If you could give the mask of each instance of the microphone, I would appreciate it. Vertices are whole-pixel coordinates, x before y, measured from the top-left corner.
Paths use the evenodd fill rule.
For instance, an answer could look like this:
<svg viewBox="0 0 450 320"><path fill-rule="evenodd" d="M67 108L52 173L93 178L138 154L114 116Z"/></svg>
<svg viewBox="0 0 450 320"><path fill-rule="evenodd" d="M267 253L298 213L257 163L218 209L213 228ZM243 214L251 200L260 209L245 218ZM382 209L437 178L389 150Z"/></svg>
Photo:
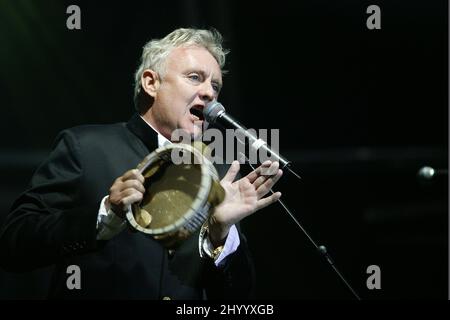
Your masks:
<svg viewBox="0 0 450 320"><path fill-rule="evenodd" d="M287 169L300 179L302 179L290 168L291 162L270 148L264 140L260 139L252 132L242 125L230 115L226 113L224 106L215 100L207 104L207 105L203 110L203 115L207 122L218 125L226 129L234 129L242 133L245 139L243 143L248 143L250 148L254 151L264 150L267 153L271 153L271 160L280 162L280 168Z"/></svg>

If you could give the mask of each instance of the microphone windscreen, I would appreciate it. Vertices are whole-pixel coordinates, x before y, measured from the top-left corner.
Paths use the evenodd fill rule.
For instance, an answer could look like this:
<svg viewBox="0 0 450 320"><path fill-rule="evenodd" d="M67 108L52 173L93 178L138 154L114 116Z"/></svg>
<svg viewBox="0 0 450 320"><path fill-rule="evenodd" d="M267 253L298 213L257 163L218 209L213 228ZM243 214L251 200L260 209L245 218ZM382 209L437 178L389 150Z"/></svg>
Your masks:
<svg viewBox="0 0 450 320"><path fill-rule="evenodd" d="M203 114L205 119L210 123L214 124L217 118L220 113L225 112L225 109L222 104L215 100L207 104L207 105L203 110Z"/></svg>

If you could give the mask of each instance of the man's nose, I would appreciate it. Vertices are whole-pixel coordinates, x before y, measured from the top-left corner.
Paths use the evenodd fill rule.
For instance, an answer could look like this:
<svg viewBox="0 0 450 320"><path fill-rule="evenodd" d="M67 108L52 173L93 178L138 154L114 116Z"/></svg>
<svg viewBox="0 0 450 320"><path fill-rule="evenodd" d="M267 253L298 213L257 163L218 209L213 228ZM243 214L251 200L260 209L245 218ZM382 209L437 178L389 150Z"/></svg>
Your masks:
<svg viewBox="0 0 450 320"><path fill-rule="evenodd" d="M210 102L210 101L214 100L215 96L215 92L214 89L211 84L204 84L201 89L199 93L200 97L202 101Z"/></svg>

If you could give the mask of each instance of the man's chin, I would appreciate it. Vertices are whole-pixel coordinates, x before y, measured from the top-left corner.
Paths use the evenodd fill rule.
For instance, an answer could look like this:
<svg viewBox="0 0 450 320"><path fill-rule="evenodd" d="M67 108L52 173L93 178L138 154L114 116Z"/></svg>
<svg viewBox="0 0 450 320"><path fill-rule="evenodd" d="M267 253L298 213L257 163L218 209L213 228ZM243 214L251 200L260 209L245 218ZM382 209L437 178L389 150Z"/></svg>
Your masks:
<svg viewBox="0 0 450 320"><path fill-rule="evenodd" d="M203 132L203 121L196 121L190 125L188 129L184 129L191 137L193 139L199 138L202 136Z"/></svg>

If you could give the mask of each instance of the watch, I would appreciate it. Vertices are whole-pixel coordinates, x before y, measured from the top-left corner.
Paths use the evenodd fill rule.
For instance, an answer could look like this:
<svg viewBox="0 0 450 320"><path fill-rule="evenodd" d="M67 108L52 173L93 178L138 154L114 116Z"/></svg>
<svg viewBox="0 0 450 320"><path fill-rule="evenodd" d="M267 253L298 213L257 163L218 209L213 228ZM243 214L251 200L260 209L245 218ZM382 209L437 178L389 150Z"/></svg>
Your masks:
<svg viewBox="0 0 450 320"><path fill-rule="evenodd" d="M202 258L210 257L215 262L222 252L224 248L224 246L222 245L216 248L214 248L211 242L208 237L208 228L206 222L202 227L200 232L199 239L199 246L201 259Z"/></svg>

